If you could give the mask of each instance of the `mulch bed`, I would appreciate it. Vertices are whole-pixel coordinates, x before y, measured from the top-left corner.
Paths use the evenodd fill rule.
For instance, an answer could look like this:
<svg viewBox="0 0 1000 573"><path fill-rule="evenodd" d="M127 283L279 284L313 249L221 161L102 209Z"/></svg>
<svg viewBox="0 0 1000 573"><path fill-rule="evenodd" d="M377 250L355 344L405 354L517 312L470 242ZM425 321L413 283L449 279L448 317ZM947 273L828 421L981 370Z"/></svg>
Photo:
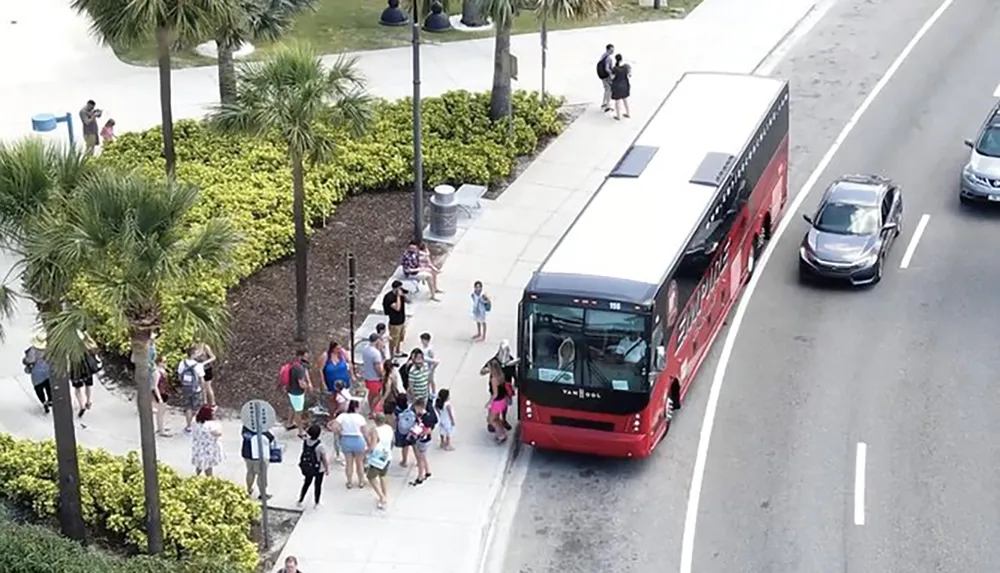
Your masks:
<svg viewBox="0 0 1000 573"><path fill-rule="evenodd" d="M358 277L358 294L356 310L356 328L368 314L368 308L392 273L411 235L412 221L411 194L407 192L385 192L353 196L340 204L325 228L316 229L310 240L309 259L309 348L313 361L331 339L348 346L351 338L348 326L347 273L347 252L354 252ZM224 408L239 409L248 399L266 399L282 413L287 399L277 387L278 372L282 364L294 357L295 305L294 260L290 258L266 267L230 292L228 303L233 334L218 367L217 381L213 383L217 403Z"/></svg>

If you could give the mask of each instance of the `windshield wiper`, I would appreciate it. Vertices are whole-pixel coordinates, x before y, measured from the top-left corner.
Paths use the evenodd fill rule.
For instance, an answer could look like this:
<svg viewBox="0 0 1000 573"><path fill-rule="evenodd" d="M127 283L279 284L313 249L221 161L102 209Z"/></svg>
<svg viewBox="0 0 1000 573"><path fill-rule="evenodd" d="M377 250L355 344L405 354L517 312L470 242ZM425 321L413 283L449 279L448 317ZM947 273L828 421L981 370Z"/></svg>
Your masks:
<svg viewBox="0 0 1000 573"><path fill-rule="evenodd" d="M586 360L590 371L598 380L603 386L609 388L613 389L613 385L610 379L598 368L596 364L589 356Z"/></svg>

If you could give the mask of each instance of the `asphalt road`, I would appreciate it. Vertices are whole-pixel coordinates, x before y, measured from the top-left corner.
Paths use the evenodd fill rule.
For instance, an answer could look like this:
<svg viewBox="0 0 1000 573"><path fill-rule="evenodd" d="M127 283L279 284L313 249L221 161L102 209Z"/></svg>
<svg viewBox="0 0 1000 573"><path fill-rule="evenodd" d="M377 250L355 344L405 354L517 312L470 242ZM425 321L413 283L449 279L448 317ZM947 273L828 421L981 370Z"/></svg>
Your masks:
<svg viewBox="0 0 1000 573"><path fill-rule="evenodd" d="M864 116L819 181L821 186L840 173L873 172L892 176L904 188L904 231L892 252L884 281L875 288L858 290L802 287L797 280L796 251L807 224L794 225L778 245L748 309L724 383L702 492L694 559L696 572L995 572L1000 570L1000 549L995 542L1000 522L1000 392L997 388L1000 266L996 262L999 215L960 207L956 189L958 174L969 154L961 141L972 136L991 106L1000 75L1000 4L993 0L958 0L927 34ZM857 525L855 512L857 444L865 443L863 520ZM899 266L922 215L931 216L907 269ZM803 208L811 212L817 201L810 196ZM938 1L922 6L926 18ZM886 45L894 57L900 48Z"/></svg>
<svg viewBox="0 0 1000 573"><path fill-rule="evenodd" d="M991 451L985 447L993 424L983 419L993 403L983 374L991 366L989 325L998 323L986 298L994 283L979 263L991 250L986 238L993 223L988 217L960 212L954 188L965 148L962 144L981 120L1000 75L1000 62L994 63L1000 12L986 0L958 0L885 90L830 167L830 172L873 170L893 175L906 187L906 228L893 254L895 263L879 288L858 292L813 289L797 285L795 259L800 232L794 227L779 244L746 316L725 381L707 466L696 540L696 572L929 571L977 571L990 562L990 549L976 553L994 529L992 496L972 497L990 481ZM649 460L620 462L547 452L533 453L509 535L504 573L659 573L677 570L691 470L715 360L708 359L666 441ZM862 100L940 2L936 0L840 0L773 72L792 83L792 147L789 191L797 192ZM868 525L853 525L852 501L855 446L859 440L868 443ZM909 269L895 269L921 213L933 215ZM938 570L931 555L948 557Z"/></svg>

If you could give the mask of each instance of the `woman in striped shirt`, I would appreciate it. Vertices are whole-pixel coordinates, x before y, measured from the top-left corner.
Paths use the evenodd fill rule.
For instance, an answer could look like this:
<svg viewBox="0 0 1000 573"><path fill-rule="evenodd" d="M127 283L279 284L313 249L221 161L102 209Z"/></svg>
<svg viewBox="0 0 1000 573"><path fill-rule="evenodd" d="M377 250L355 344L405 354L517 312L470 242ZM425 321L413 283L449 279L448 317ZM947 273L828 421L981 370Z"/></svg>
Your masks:
<svg viewBox="0 0 1000 573"><path fill-rule="evenodd" d="M408 392L411 403L418 399L428 400L434 392L432 381L431 383L430 368L424 359L423 353L421 349L417 348L411 352L410 356L408 374Z"/></svg>

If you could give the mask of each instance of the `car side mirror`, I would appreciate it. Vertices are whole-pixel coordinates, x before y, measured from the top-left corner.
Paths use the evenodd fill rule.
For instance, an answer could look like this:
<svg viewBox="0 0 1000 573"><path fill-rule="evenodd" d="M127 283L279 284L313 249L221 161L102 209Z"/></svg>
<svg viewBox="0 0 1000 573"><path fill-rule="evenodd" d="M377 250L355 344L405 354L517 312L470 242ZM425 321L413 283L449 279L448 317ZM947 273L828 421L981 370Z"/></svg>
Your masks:
<svg viewBox="0 0 1000 573"><path fill-rule="evenodd" d="M664 369L666 364L665 346L658 346L656 349L655 363L654 365L656 370L660 371Z"/></svg>
<svg viewBox="0 0 1000 573"><path fill-rule="evenodd" d="M813 224L813 220L811 216L807 214L803 214L802 216L805 221L810 224Z"/></svg>
<svg viewBox="0 0 1000 573"><path fill-rule="evenodd" d="M898 224L894 222L888 222L890 223L886 223L883 227L883 230L886 231L893 230L897 228Z"/></svg>
<svg viewBox="0 0 1000 573"><path fill-rule="evenodd" d="M969 139L965 139L967 140L964 140L964 144L971 149L972 148L974 148L974 144L973 140Z"/></svg>

